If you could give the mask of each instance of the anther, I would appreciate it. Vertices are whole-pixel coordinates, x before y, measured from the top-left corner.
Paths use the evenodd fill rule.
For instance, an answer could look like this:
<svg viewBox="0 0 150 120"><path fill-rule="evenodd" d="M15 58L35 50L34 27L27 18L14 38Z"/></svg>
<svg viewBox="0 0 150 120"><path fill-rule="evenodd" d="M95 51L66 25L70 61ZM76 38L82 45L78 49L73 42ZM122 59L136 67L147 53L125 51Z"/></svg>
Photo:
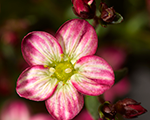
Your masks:
<svg viewBox="0 0 150 120"><path fill-rule="evenodd" d="M65 73L69 73L73 71L72 70L71 68L67 68L66 70L65 68Z"/></svg>
<svg viewBox="0 0 150 120"><path fill-rule="evenodd" d="M49 71L52 73L54 73L56 70L52 67L50 67Z"/></svg>

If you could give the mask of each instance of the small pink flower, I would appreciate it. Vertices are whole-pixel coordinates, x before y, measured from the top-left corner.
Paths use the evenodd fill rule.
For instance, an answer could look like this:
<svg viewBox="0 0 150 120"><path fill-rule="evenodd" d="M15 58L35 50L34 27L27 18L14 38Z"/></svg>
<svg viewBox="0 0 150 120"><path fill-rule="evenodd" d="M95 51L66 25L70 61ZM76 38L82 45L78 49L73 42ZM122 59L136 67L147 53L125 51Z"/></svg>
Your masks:
<svg viewBox="0 0 150 120"><path fill-rule="evenodd" d="M94 55L96 51L98 39L96 33L94 29L87 21L79 19L74 19L68 21L61 26L54 37L46 32L36 31L30 33L25 36L22 42L22 50L23 56L30 66L30 67L23 71L21 75L19 76L16 89L19 96L23 97L30 100L41 101L45 100L46 106L49 112L55 119L60 120L66 120L74 118L78 114L82 108L84 103L83 94L90 95L98 95L102 94L112 86L114 82L114 74L112 69L106 61L99 57Z"/></svg>
<svg viewBox="0 0 150 120"><path fill-rule="evenodd" d="M49 114L41 113L39 114L37 114L31 117L30 120L54 120Z"/></svg>
<svg viewBox="0 0 150 120"><path fill-rule="evenodd" d="M102 57L103 58L111 65L114 70L117 70L122 68L122 66L125 62L127 54L123 48L120 48L116 46L111 46L107 45L103 47L99 49L98 48L97 55Z"/></svg>
<svg viewBox="0 0 150 120"><path fill-rule="evenodd" d="M30 115L30 112L27 106L23 101L18 100L15 100L11 101L7 101L2 108L0 115L0 120L53 120L53 118L48 114L43 113L37 114L33 116Z"/></svg>
<svg viewBox="0 0 150 120"><path fill-rule="evenodd" d="M130 84L130 80L129 82L128 77L126 77L121 80L110 89L104 93L104 97L106 101L114 102L116 98L120 98L127 94L128 93L129 93L131 87Z"/></svg>
<svg viewBox="0 0 150 120"><path fill-rule="evenodd" d="M94 117L93 119L89 112L85 109L84 109L72 120L94 120ZM100 117L98 120L102 120Z"/></svg>
<svg viewBox="0 0 150 120"><path fill-rule="evenodd" d="M11 82L12 80L7 73L7 71L6 73L4 69L2 69L0 76L1 76L0 81L0 96L5 96L5 97L10 95L12 92L13 86ZM3 71L3 72L2 73L2 71Z"/></svg>

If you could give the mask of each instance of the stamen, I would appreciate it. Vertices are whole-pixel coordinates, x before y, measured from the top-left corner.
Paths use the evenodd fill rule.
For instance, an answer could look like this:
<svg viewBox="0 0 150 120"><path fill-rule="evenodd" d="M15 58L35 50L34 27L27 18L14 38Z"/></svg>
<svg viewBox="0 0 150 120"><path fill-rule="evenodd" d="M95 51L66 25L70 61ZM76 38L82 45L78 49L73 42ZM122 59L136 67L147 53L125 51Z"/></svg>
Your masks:
<svg viewBox="0 0 150 120"><path fill-rule="evenodd" d="M45 65L44 64L44 68L47 68L49 66Z"/></svg>
<svg viewBox="0 0 150 120"><path fill-rule="evenodd" d="M66 70L65 68L65 73L69 73L73 71L72 70L71 68L67 68Z"/></svg>
<svg viewBox="0 0 150 120"><path fill-rule="evenodd" d="M91 0L89 1L88 2L89 7L93 2L93 0Z"/></svg>
<svg viewBox="0 0 150 120"><path fill-rule="evenodd" d="M64 58L64 54L61 54L61 62Z"/></svg>
<svg viewBox="0 0 150 120"><path fill-rule="evenodd" d="M50 67L49 71L52 73L54 73L56 70L52 67Z"/></svg>

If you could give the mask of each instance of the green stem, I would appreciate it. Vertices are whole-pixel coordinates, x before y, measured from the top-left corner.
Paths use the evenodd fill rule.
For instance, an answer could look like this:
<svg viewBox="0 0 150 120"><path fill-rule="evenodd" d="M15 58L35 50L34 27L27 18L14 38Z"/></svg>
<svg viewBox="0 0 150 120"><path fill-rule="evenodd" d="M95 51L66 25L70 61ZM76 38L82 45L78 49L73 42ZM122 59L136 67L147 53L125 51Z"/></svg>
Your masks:
<svg viewBox="0 0 150 120"><path fill-rule="evenodd" d="M103 104L105 101L103 93L102 95L98 96L98 99L101 104Z"/></svg>
<svg viewBox="0 0 150 120"><path fill-rule="evenodd" d="M94 28L95 29L98 27L99 23L99 17L95 16L93 19L93 21L92 25Z"/></svg>

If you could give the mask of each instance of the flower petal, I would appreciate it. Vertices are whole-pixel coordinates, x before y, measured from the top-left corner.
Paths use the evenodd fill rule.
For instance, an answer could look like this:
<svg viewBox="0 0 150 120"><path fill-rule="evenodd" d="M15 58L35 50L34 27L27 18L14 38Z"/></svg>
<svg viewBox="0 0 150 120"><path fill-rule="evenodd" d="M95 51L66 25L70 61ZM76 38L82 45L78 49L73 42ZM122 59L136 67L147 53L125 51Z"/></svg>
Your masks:
<svg viewBox="0 0 150 120"><path fill-rule="evenodd" d="M59 83L58 87L54 94L46 101L46 106L49 112L55 119L60 120L68 120L73 118L79 113L82 108L84 103L83 97L84 96L79 93L78 92L72 85L70 82L69 80L68 82L64 84L60 82Z"/></svg>
<svg viewBox="0 0 150 120"><path fill-rule="evenodd" d="M79 73L90 79L91 79L99 84L101 84L111 86L114 84L114 74L113 70L109 64L103 59L97 56L86 56L84 57L83 57L77 61L74 67L74 68L78 70L78 74Z"/></svg>
<svg viewBox="0 0 150 120"><path fill-rule="evenodd" d="M28 68L24 71L22 73L19 77L17 83L17 85L16 90L19 95L19 96L32 100L38 101L42 101L48 98L53 94L57 87L57 80L56 78L52 78L50 73L48 69L41 65L37 65L37 66L30 67Z"/></svg>
<svg viewBox="0 0 150 120"><path fill-rule="evenodd" d="M22 43L21 50L22 48L22 53L24 57L25 60L31 65L50 65L55 61L60 61L62 56L63 52L61 47L54 37L48 33L40 31L33 31L35 32L31 32L24 37Z"/></svg>
<svg viewBox="0 0 150 120"><path fill-rule="evenodd" d="M112 86L114 82L114 74L112 69L108 64L108 63L101 58L96 56L87 56L83 57L77 61L74 67L78 72L79 73L75 74L71 77L71 81L74 87L80 92L87 95L98 95L102 94Z"/></svg>
<svg viewBox="0 0 150 120"><path fill-rule="evenodd" d="M96 96L102 94L111 87L107 85L98 84L97 82L96 82L90 79L86 78L86 77L79 74L75 74L71 77L71 81L73 85L77 90L83 94L87 95Z"/></svg>
<svg viewBox="0 0 150 120"><path fill-rule="evenodd" d="M63 24L59 29L56 34L56 37L58 41L62 47L65 55L71 59L72 61L72 63L74 63L80 58L87 55L91 55L95 54L97 48L98 40L97 35L94 28L90 25L87 21L79 19L72 19Z"/></svg>

